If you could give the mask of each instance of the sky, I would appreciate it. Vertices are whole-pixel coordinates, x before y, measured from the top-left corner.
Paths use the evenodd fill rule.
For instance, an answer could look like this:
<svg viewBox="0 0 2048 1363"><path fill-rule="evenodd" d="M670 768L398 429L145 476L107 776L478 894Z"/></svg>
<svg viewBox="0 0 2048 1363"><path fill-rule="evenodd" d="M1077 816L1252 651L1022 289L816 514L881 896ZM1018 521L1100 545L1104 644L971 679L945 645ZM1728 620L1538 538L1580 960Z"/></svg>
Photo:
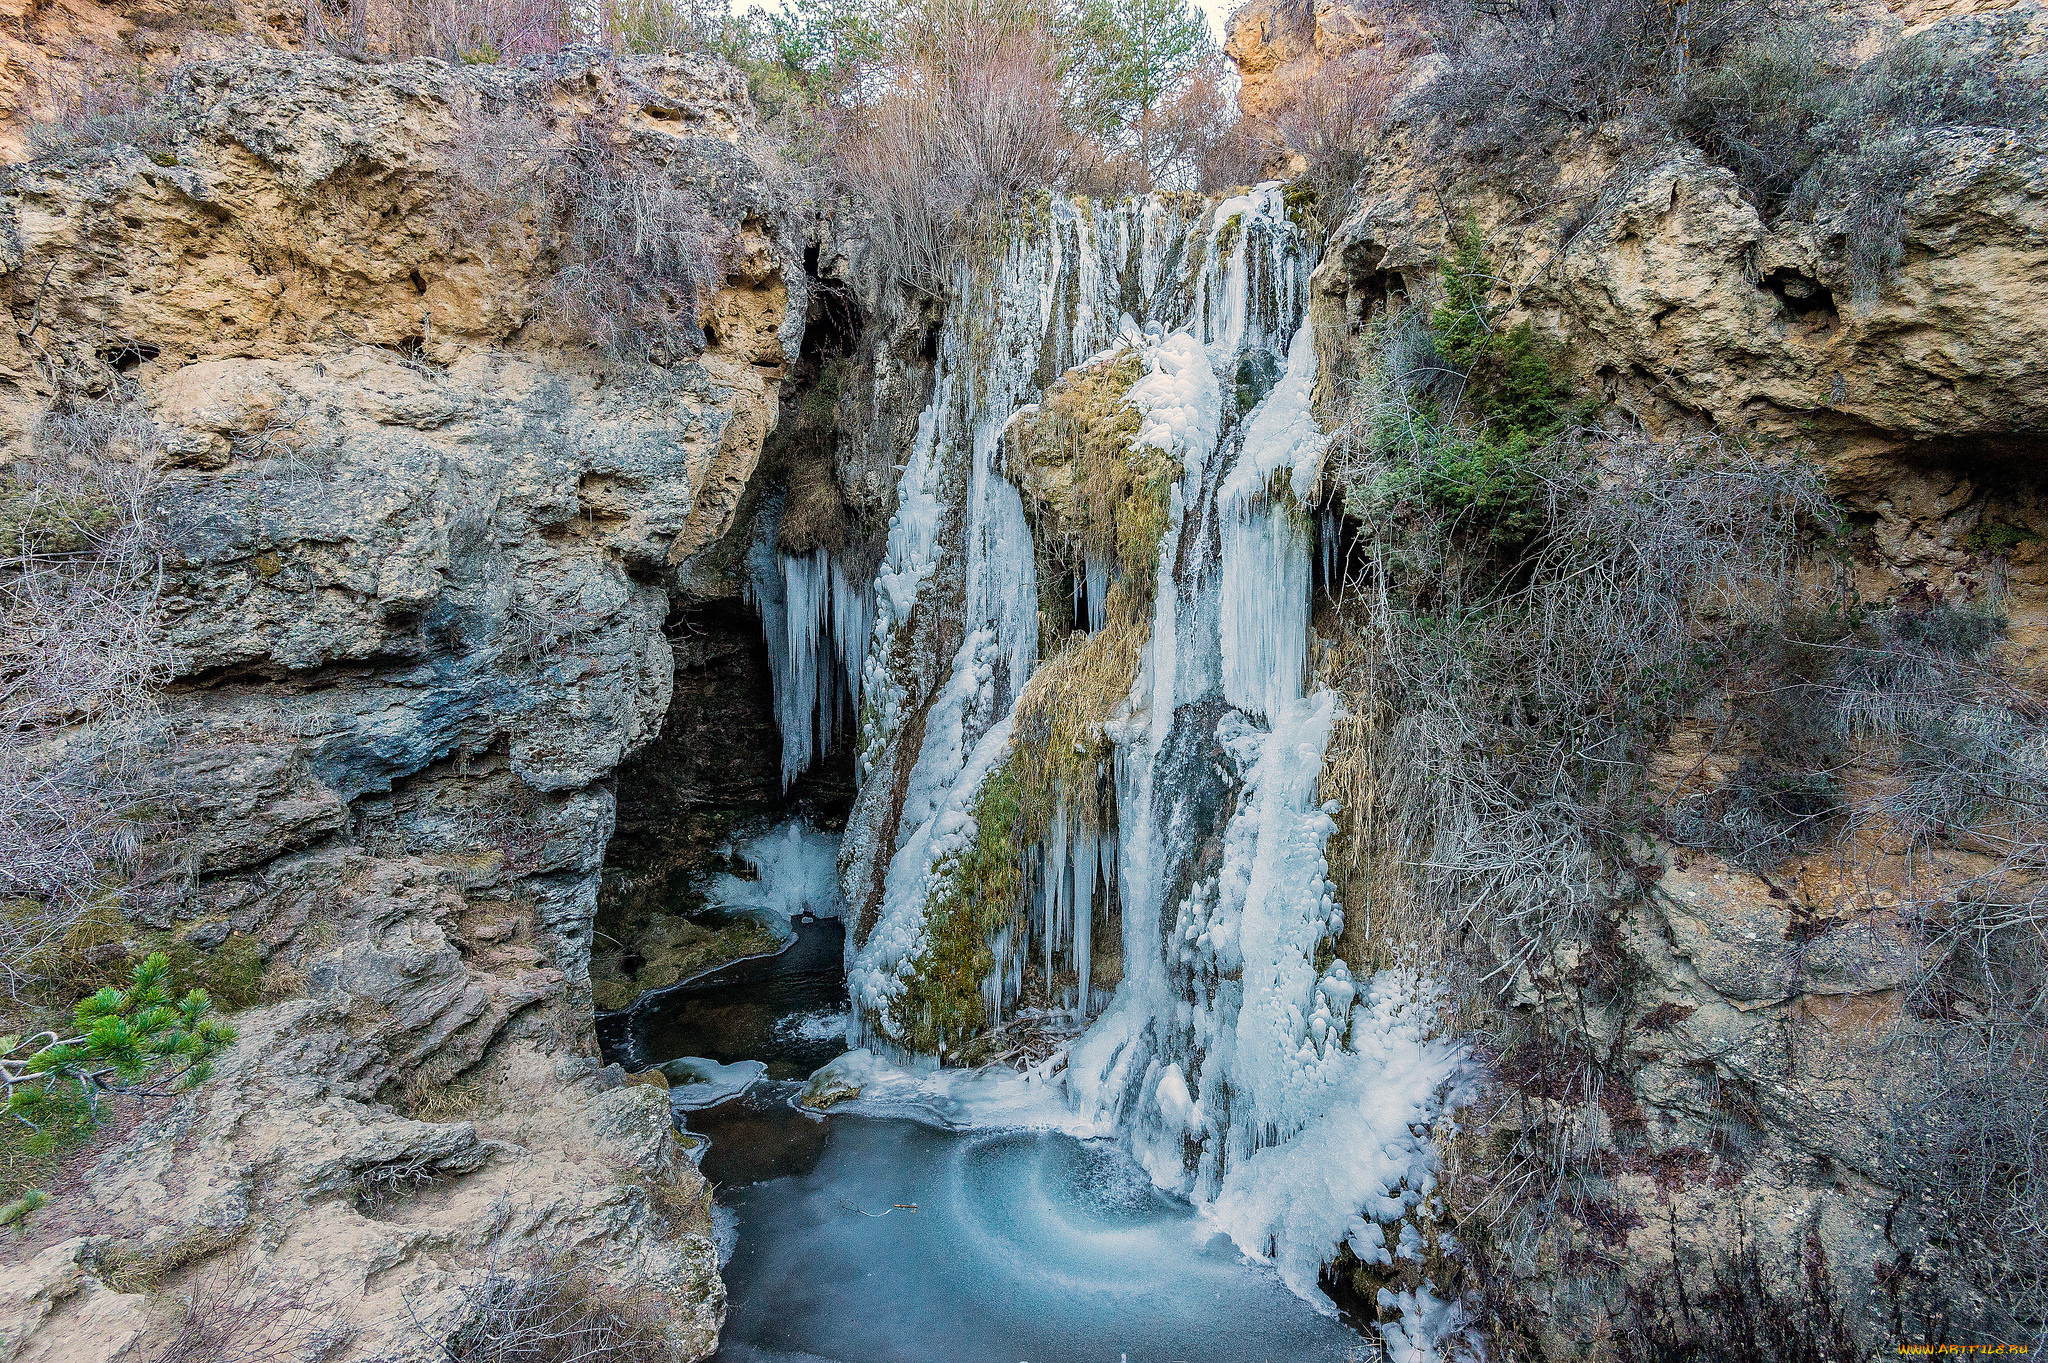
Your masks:
<svg viewBox="0 0 2048 1363"><path fill-rule="evenodd" d="M1212 34L1220 48L1226 36L1225 23L1229 13L1237 4L1239 0L1197 0L1197 5L1208 18Z"/></svg>

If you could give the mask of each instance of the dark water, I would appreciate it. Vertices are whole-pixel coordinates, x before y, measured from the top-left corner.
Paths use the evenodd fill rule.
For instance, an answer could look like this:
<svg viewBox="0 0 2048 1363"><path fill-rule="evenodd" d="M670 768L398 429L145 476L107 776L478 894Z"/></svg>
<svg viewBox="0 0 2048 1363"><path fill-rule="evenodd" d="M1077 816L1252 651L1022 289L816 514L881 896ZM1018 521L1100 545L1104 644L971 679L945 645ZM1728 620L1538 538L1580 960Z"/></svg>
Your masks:
<svg viewBox="0 0 2048 1363"><path fill-rule="evenodd" d="M1360 1338L1285 1290L1269 1271L1242 1258L1225 1236L1210 1234L1187 1203L1163 1193L1113 1144L1035 1130L949 1130L905 1119L844 1114L820 1118L793 1105L800 1080L846 1048L821 1022L847 1007L838 921L799 925L797 941L779 956L744 962L654 996L599 1022L608 1056L638 1069L686 1056L767 1063L768 1077L734 1100L684 1115L689 1129L710 1139L702 1167L739 1226L726 1274L730 1305L717 1363L1311 1363L1363 1357Z"/></svg>
<svg viewBox="0 0 2048 1363"><path fill-rule="evenodd" d="M844 928L837 918L795 922L796 940L778 955L739 961L683 984L644 996L630 1008L598 1019L599 1038L607 1057L634 1069L649 1068L683 1056L705 1057L726 1065L745 1060L765 1061L770 1079L801 1080L846 1050L843 1022L849 1003L843 975Z"/></svg>

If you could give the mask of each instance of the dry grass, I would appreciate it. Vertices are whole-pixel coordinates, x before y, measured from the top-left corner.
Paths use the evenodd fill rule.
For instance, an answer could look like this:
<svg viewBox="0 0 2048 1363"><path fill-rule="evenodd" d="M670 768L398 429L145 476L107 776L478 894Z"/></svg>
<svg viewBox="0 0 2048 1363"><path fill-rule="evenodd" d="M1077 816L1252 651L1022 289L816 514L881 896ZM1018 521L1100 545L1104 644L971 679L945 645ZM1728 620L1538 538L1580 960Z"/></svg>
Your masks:
<svg viewBox="0 0 2048 1363"><path fill-rule="evenodd" d="M1168 492L1180 469L1168 454L1151 446L1135 450L1131 443L1142 426L1142 415L1127 400L1128 391L1145 373L1142 357L1126 352L1062 375L1047 392L1036 414L1018 424L1011 441L1040 500L1041 533L1067 561L1091 559L1116 565L1124 580L1133 585L1138 608L1148 605L1161 537L1166 527Z"/></svg>
<svg viewBox="0 0 2048 1363"><path fill-rule="evenodd" d="M483 1076L471 1072L445 1080L436 1080L417 1070L403 1081L392 1107L414 1120L437 1123L472 1121L498 1114L504 1108L496 1087Z"/></svg>
<svg viewBox="0 0 2048 1363"><path fill-rule="evenodd" d="M1139 355L1126 352L1063 375L1047 392L1037 413L1018 423L1007 446L1013 473L1026 487L1032 501L1041 581L1057 599L1059 582L1077 580L1092 564L1108 583L1100 629L1068 639L1063 623L1072 616L1059 600L1042 610L1045 638L1056 641L1018 699L1011 763L1024 797L1023 827L1032 839L1043 835L1060 807L1091 829L1112 819L1100 784L1110 749L1101 726L1128 697L1148 631L1160 541L1167 525L1169 491L1179 471L1175 460L1155 448L1132 448L1142 418L1126 396L1145 371Z"/></svg>
<svg viewBox="0 0 2048 1363"><path fill-rule="evenodd" d="M457 1327L444 1337L414 1322L451 1363L664 1363L671 1357L662 1302L653 1294L630 1296L620 1293L598 1272L565 1253L517 1262L495 1262L485 1266L465 1289L466 1308Z"/></svg>
<svg viewBox="0 0 2048 1363"><path fill-rule="evenodd" d="M1022 830L1028 839L1043 838L1059 808L1088 829L1102 828L1111 816L1102 784L1112 745L1103 733L1103 724L1129 696L1150 625L1130 586L1120 582L1110 590L1108 620L1102 629L1071 640L1039 665L1016 703L1011 767L1022 789L1029 793Z"/></svg>
<svg viewBox="0 0 2048 1363"><path fill-rule="evenodd" d="M241 1244L253 1227L247 1222L227 1228L198 1226L178 1238L163 1243L147 1251L129 1249L117 1244L102 1251L98 1274L108 1286L119 1292L145 1292L154 1290L161 1279L189 1265L235 1248Z"/></svg>

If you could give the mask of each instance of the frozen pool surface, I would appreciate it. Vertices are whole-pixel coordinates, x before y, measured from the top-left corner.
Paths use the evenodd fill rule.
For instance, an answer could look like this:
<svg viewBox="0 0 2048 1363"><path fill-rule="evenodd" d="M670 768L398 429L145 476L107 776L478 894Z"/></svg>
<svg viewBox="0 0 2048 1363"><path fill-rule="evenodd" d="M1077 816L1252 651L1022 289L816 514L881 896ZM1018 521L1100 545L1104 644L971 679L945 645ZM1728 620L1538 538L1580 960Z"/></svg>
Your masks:
<svg viewBox="0 0 2048 1363"><path fill-rule="evenodd" d="M721 1363L820 1358L847 1363L1135 1363L1344 1360L1360 1351L1360 1338L1288 1292L1270 1271L1246 1262L1221 1234L1209 1234L1189 1206L1161 1192L1114 1145L1040 1131L956 1132L904 1119L834 1117L809 1171L727 1190L725 1201L738 1214L738 1243L725 1273L731 1301Z"/></svg>
<svg viewBox="0 0 2048 1363"><path fill-rule="evenodd" d="M946 1127L895 1115L839 1111L822 1118L792 1105L801 1078L845 1051L842 925L827 918L793 923L794 939L781 955L735 963L695 982L651 995L599 1024L608 1055L638 1069L656 1065L718 1080L763 1064L766 1073L736 1098L680 1113L689 1130L710 1138L702 1166L738 1227L726 1278L730 1303L718 1363L1342 1363L1367 1356L1361 1338L1287 1290L1270 1268L1247 1261L1184 1202L1163 1192L1115 1144L1039 1129ZM1006 1121L1032 1105L939 1100L931 1110Z"/></svg>

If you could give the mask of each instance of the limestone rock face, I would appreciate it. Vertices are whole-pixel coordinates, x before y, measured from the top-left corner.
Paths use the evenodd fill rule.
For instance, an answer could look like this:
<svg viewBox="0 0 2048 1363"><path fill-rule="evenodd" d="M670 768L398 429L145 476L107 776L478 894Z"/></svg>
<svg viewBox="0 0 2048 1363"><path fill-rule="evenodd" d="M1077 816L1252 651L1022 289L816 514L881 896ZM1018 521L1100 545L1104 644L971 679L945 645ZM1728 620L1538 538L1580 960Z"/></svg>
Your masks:
<svg viewBox="0 0 2048 1363"><path fill-rule="evenodd" d="M1655 434L1712 428L1785 440L1820 461L1845 508L1868 521L1875 545L1865 594L1884 598L1917 581L1938 595L1970 595L2001 574L2014 604L2011 637L2029 657L2047 641L2048 559L2038 540L2048 516L2023 473L2048 417L2048 379L2031 358L2048 340L2039 280L2048 275L2048 148L2023 135L1968 130L1945 134L1943 167L1905 201L1905 258L1875 292L1859 297L1846 258L1847 225L1837 209L1811 223L1766 225L1729 176L1689 147L1629 163L1621 146L1592 137L1561 152L1552 208L1527 211L1504 176L1460 173L1410 149L1411 130L1397 123L1359 184L1354 209L1336 230L1317 276L1319 320L1332 364L1345 365L1364 323L1391 302L1420 295L1447 250L1449 230L1471 216L1502 279L1494 295L1510 322L1527 321L1559 347L1580 385L1610 413ZM2003 525L2024 534L1993 563L1983 534Z"/></svg>
<svg viewBox="0 0 2048 1363"><path fill-rule="evenodd" d="M1346 0L1251 0L1232 12L1223 51L1235 64L1242 82L1238 96L1242 111L1255 118L1269 117L1283 109L1326 62L1383 40L1390 11Z"/></svg>
<svg viewBox="0 0 2048 1363"><path fill-rule="evenodd" d="M290 1298L335 1327L329 1360L426 1359L461 1317L479 1274L566 1249L619 1291L665 1302L677 1360L708 1354L723 1312L705 1185L678 1145L662 1093L598 1067L590 1024L590 933L620 762L655 739L671 703L670 585L733 526L803 333L809 296L802 214L759 148L742 76L712 59L566 57L515 71L255 53L180 72L176 155L100 148L11 168L1 200L0 279L12 316L0 333L0 419L19 448L51 403L119 403L146 418L162 460L155 509L166 547L165 629L173 651L171 783L190 830L191 878L135 907L142 923L252 941L293 999L236 1016L241 1036L213 1079L139 1127L0 1256L0 1331L18 1358L125 1357L122 1330L153 1351L173 1324L123 1284L118 1265L155 1264L165 1292L191 1294L230 1252L250 1297ZM477 226L465 166L475 122L516 98L543 129L592 128L698 192L723 244L724 277L703 299L701 350L609 359L535 314L553 266L518 208Z"/></svg>
<svg viewBox="0 0 2048 1363"><path fill-rule="evenodd" d="M2048 506L2038 492L2039 433L2048 425L2048 381L2035 357L2048 342L2048 149L2036 138L1977 130L1943 132L1941 168L1903 201L1905 255L1881 285L1860 293L1846 257L1849 226L1839 206L1806 223L1765 223L1728 174L1688 146L1647 150L1618 132L1584 136L1555 148L1541 194L1500 166L1460 164L1422 150L1419 132L1395 117L1314 277L1326 384L1355 373L1366 328L1406 300L1429 300L1453 230L1472 220L1499 281L1492 298L1508 325L1526 322L1552 345L1607 420L1662 436L1706 431L1778 441L1818 463L1857 531L1852 572L1865 602L1981 600L1995 583L2010 621L2003 656L2024 674L2048 663ZM1879 1344L1901 1299L1877 1268L1909 1256L1886 1146L1891 1114L1912 1101L1915 1062L1885 1044L1920 964L1917 940L1899 918L1911 875L1925 896L1983 869L1963 852L1908 869L1904 849L1867 836L1758 873L1704 851L1645 844L1642 894L1623 911L1614 939L1520 971L1505 1006L1615 1062L1607 1090L1579 1116L1606 1173L1582 1237L1531 1262L1514 1313L1522 1350L1543 1358L1600 1356L1627 1313L1660 1298L1678 1265L1700 1265L1749 1237L1769 1256L1819 1254L1856 1329ZM1657 759L1659 782L1712 779L1706 720L1686 720ZM1915 1291L1962 1293L1939 1248L1914 1240ZM1926 26L1939 12L1924 5L1884 17L1896 28ZM1603 993L1593 955L1627 993Z"/></svg>

